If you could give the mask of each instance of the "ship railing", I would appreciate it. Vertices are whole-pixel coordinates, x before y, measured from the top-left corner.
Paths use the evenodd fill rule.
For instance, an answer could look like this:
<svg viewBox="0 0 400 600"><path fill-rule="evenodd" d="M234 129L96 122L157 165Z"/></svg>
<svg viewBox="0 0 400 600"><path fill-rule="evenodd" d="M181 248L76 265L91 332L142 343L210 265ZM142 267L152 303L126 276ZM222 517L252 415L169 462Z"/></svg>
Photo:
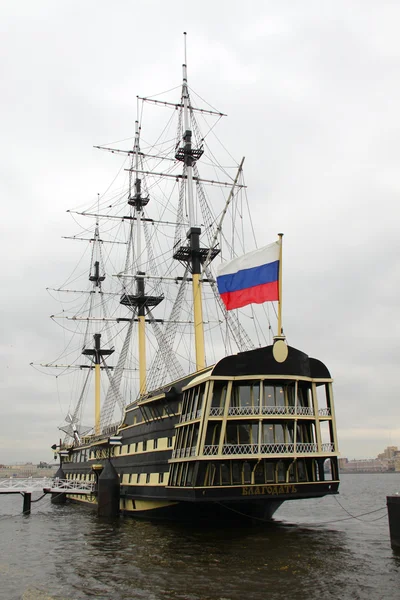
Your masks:
<svg viewBox="0 0 400 600"><path fill-rule="evenodd" d="M228 444L223 446L222 451L222 455L239 454L258 454L258 444L240 444L238 445Z"/></svg>
<svg viewBox="0 0 400 600"><path fill-rule="evenodd" d="M318 448L317 444L313 443L299 443L297 444L296 445L296 451L300 453L310 453L317 452Z"/></svg>
<svg viewBox="0 0 400 600"><path fill-rule="evenodd" d="M116 433L118 429L121 424L121 421L119 421L112 424L105 426L102 430L102 436L107 435L112 435Z"/></svg>
<svg viewBox="0 0 400 600"><path fill-rule="evenodd" d="M224 408L222 407L211 407L210 410L210 416L223 416L224 412Z"/></svg>
<svg viewBox="0 0 400 600"><path fill-rule="evenodd" d="M293 453L294 451L294 443L270 443L268 444L261 444L260 449L262 454L272 454Z"/></svg>
<svg viewBox="0 0 400 600"><path fill-rule="evenodd" d="M318 410L319 416L331 416L331 409L329 408L322 408Z"/></svg>
<svg viewBox="0 0 400 600"><path fill-rule="evenodd" d="M259 445L257 444L225 444L222 448L222 455L243 455L262 454L266 455L275 454L292 454L295 452L303 454L308 453L318 453L318 445L315 443L298 443L296 444L288 442L290 443L263 443ZM219 445L205 445L203 454L206 456L214 456L218 455ZM333 452L335 449L333 443L324 443L321 447L321 452Z"/></svg>
<svg viewBox="0 0 400 600"><path fill-rule="evenodd" d="M111 451L110 452L110 448L106 447L108 448L99 448L95 450L92 450L89 455L89 460L107 459L110 455L110 454L113 455L114 451L115 451L113 447Z"/></svg>
<svg viewBox="0 0 400 600"><path fill-rule="evenodd" d="M297 406L296 414L298 415L307 416L314 416L314 409L311 407L309 407Z"/></svg>
<svg viewBox="0 0 400 600"><path fill-rule="evenodd" d="M278 406L272 405L274 406L263 406L262 409L262 414L265 415L265 414L269 415L273 414L284 415L290 414L288 415L294 415L295 413L295 407L293 406Z"/></svg>
<svg viewBox="0 0 400 600"><path fill-rule="evenodd" d="M335 450L335 448L334 443L323 443L321 447L323 452L334 452Z"/></svg>
<svg viewBox="0 0 400 600"><path fill-rule="evenodd" d="M314 416L314 411L312 407L298 406L294 406L291 405L287 406L262 406L262 414L272 414L291 415L310 416Z"/></svg>
<svg viewBox="0 0 400 600"><path fill-rule="evenodd" d="M245 415L256 415L260 414L260 406L240 406L238 407L230 407L228 410L228 415L230 416Z"/></svg>
<svg viewBox="0 0 400 600"><path fill-rule="evenodd" d="M312 407L294 406L264 406L257 405L253 406L241 406L229 407L228 412L228 416L246 416L269 415L289 415L310 416L314 416L314 411ZM209 415L212 417L219 416L223 416L224 412L224 407L211 407ZM319 415L326 414L329 416L328 413L321 413L320 411Z"/></svg>
<svg viewBox="0 0 400 600"><path fill-rule="evenodd" d="M217 455L218 453L219 446L217 445L206 445L205 447L204 445L204 450L203 454L206 455Z"/></svg>
<svg viewBox="0 0 400 600"><path fill-rule="evenodd" d="M115 434L121 425L121 421L119 421L106 426L102 429L101 433L97 434L92 433L82 436L81 443L77 445L82 445L96 441L103 440L105 436L109 436Z"/></svg>

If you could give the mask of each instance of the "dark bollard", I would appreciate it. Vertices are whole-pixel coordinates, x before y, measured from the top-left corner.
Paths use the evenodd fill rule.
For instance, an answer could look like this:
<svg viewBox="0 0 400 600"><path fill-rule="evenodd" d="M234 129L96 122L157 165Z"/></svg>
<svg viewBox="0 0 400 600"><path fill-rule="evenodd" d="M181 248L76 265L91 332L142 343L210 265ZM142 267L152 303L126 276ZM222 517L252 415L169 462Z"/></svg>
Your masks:
<svg viewBox="0 0 400 600"><path fill-rule="evenodd" d="M52 493L51 496L51 503L54 504L65 504L67 499L65 493ZM55 475L55 478L61 479L65 479L65 474L62 468L62 466L60 466Z"/></svg>
<svg viewBox="0 0 400 600"><path fill-rule="evenodd" d="M98 516L103 517L110 517L119 516L120 508L119 506L120 502L120 483L118 475L114 467L109 459L105 464L103 469L98 479L98 491L97 495L98 505Z"/></svg>
<svg viewBox="0 0 400 600"><path fill-rule="evenodd" d="M31 493L28 492L24 492L23 495L23 514L30 514L31 510Z"/></svg>
<svg viewBox="0 0 400 600"><path fill-rule="evenodd" d="M395 496L387 496L387 504L389 525L391 544L392 549L400 550L400 495Z"/></svg>

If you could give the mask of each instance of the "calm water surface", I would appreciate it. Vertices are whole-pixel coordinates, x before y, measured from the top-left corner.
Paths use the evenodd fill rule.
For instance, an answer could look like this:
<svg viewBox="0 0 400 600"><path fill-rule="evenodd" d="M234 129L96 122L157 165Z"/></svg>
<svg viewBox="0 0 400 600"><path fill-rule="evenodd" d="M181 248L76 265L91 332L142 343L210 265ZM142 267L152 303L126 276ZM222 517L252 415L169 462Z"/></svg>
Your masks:
<svg viewBox="0 0 400 600"><path fill-rule="evenodd" d="M400 555L391 550L386 509L386 496L400 491L400 473L380 475L342 475L341 492L336 498L328 497L317 501L305 500L284 503L276 514L274 523L266 525L215 528L182 526L121 519L103 522L86 509L74 505L53 506L47 497L32 506L31 516L22 515L22 498L18 496L0 496L0 600L76 600L97 598L104 600L212 600L339 599L400 600ZM353 516L378 510L359 519L350 518L345 510Z"/></svg>

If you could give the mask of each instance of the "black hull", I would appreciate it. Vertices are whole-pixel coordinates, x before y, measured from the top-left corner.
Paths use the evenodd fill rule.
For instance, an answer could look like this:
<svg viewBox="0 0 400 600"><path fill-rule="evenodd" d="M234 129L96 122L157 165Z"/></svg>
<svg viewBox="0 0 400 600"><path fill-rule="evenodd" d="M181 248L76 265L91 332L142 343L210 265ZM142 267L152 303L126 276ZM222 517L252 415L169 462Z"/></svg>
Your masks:
<svg viewBox="0 0 400 600"><path fill-rule="evenodd" d="M205 522L211 523L226 522L268 522L284 501L289 500L317 498L338 493L339 481L322 481L290 484L284 483L206 488L176 488L161 486L121 486L120 495L120 508L119 512L122 516L148 520L162 520L186 523ZM85 496L67 494L68 500L98 511L98 498L96 490L93 494ZM75 471L73 479L80 479L79 474Z"/></svg>
<svg viewBox="0 0 400 600"><path fill-rule="evenodd" d="M266 502L255 502L237 503L233 502L225 503L214 502L197 504L198 503L182 502L173 505L152 510L150 515L148 510L138 511L133 512L121 510L123 516L149 520L162 520L186 523L200 523L205 522L215 524L222 522L251 522L270 521L276 511L282 504L284 500L277 500Z"/></svg>
<svg viewBox="0 0 400 600"><path fill-rule="evenodd" d="M120 515L124 517L152 521L165 521L190 524L201 523L213 524L222 523L257 523L270 521L275 513L285 500L277 499L241 501L185 502L165 502L165 506L159 506L160 501L152 499L144 500L145 509L135 508L135 510L128 510L121 508ZM97 499L93 496L89 498L67 495L68 502L82 506L90 510L97 510Z"/></svg>

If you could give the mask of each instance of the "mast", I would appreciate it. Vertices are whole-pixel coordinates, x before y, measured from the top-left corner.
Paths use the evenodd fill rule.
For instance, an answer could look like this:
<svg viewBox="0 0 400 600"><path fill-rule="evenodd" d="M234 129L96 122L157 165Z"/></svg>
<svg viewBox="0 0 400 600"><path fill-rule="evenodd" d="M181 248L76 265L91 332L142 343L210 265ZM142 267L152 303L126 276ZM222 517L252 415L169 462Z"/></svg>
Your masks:
<svg viewBox="0 0 400 600"><path fill-rule="evenodd" d="M100 386L101 382L100 375L101 365L104 356L108 356L114 352L114 349L101 349L100 343L101 333L95 333L93 337L94 339L94 347L91 349L84 349L82 354L93 357L93 361L95 366L95 436L100 434Z"/></svg>
<svg viewBox="0 0 400 600"><path fill-rule="evenodd" d="M203 318L202 297L202 283L201 279L202 263L205 249L200 249L200 242L201 228L196 223L193 188L193 166L203 153L203 147L195 148L192 144L192 131L190 127L190 113L191 109L187 81L186 48L186 31L184 34L185 62L182 66L183 71L182 94L183 118L184 129L182 141L183 145L176 150L175 158L183 163L186 176L185 180L186 185L189 227L186 235L189 246L180 248L174 255L175 258L190 265L192 274L192 285L194 320L195 349L196 361L196 371L205 368L205 352Z"/></svg>
<svg viewBox="0 0 400 600"><path fill-rule="evenodd" d="M219 205L207 196L206 185L231 188L228 203L234 198L234 191L245 186L238 182L241 165L235 180L224 170L225 179L213 171L208 179L199 177L198 161L208 150L196 118L197 114L220 118L224 113L194 106L196 102L188 85L186 34L180 99L174 104L151 98L137 98L142 101L173 109L175 115L154 143L140 149L142 124L138 115L134 127L134 139L125 150L103 148L111 152L126 153L129 157L129 186L121 200L120 191L109 199L108 190L97 204L97 209L78 213L86 217L96 217L95 235L82 235L73 238L92 242L92 255L90 263L90 290L68 290L78 294L89 292L89 299L69 317L62 314L56 319L72 319L77 334L84 333L84 342L80 349L87 360L78 361L86 364L56 364L61 368L86 369L87 381L94 385L95 435L102 433L111 425L117 403L123 412L126 402L138 393L142 396L165 383L167 375L173 382L185 373L178 361L188 364L186 371L201 370L206 366L206 332L221 324L218 299L210 264L228 241L219 236L220 226L213 235ZM246 338L235 315L226 315L226 331L221 334L223 344L230 332L240 350ZM117 274L121 287L107 294L102 288L106 267L115 270L115 265L119 265ZM169 280L164 319L158 319L152 310L165 298L160 288L165 280ZM209 310L203 307L205 287L209 283L218 301ZM111 232L111 239L99 239L99 219L111 219L106 231ZM150 219L146 207L153 195L160 211L158 219ZM222 168L210 150L205 167L205 177L214 167ZM156 261L161 256L168 277L159 277ZM190 330L191 345L194 337L195 347L187 351L185 334ZM124 237L113 239L115 219L121 219L118 233ZM114 351L115 344L116 365L109 367L106 357ZM173 238L172 257L182 265L171 265L170 242ZM85 398L82 391L77 405L81 411ZM112 244L110 252L102 252L104 242ZM168 205L179 188L176 205ZM109 380L108 390L102 399L105 379ZM172 129L175 124L174 119L178 121L176 138ZM174 238L170 233L169 226L174 226ZM138 337L132 348L136 327ZM126 244L126 251L121 247L113 244ZM172 136L176 142L171 149ZM167 216L175 212L175 219ZM206 118L207 127L212 119ZM183 265L186 271L180 276Z"/></svg>
<svg viewBox="0 0 400 600"><path fill-rule="evenodd" d="M146 321L145 317L148 308L156 306L163 300L163 296L154 296L146 295L145 288L145 277L144 262L142 254L142 223L143 209L149 202L149 195L142 195L142 181L139 176L140 170L140 146L139 142L140 134L140 129L138 120L135 121L135 138L131 172L135 177L133 195L131 181L128 199L128 204L134 208L136 224L136 272L135 276L136 284L136 294L123 294L121 298L120 303L129 307L133 312L137 311L138 325L138 343L139 365L139 395L145 394L147 390L146 373L147 369L146 356Z"/></svg>
<svg viewBox="0 0 400 600"><path fill-rule="evenodd" d="M93 335L93 348L84 348L82 354L86 356L91 356L94 363L95 382L94 399L94 425L95 435L100 435L100 406L101 384L101 379L100 375L101 369L101 365L104 356L108 356L115 351L112 349L101 348L100 343L101 334L98 332ZM93 284L94 298L98 297L101 293L101 285L105 279L105 275L100 275L100 264L99 260L94 260L90 270L89 279ZM92 262L96 257L96 250L100 242L99 229L99 223L97 220L94 236L94 244L92 258ZM102 304L96 301L95 305Z"/></svg>
<svg viewBox="0 0 400 600"><path fill-rule="evenodd" d="M135 188L137 227L136 239L137 245L137 273L138 277L142 274L141 263L142 259L141 236L141 220L143 204L138 202L138 199L141 198L141 181L138 176L139 164L139 123L136 119L135 126L134 159L135 161ZM138 319L139 323L138 330L139 372L139 395L146 393L146 342L145 319L145 310L143 305L138 308ZM137 294L143 297L145 292L144 279L139 277L137 280Z"/></svg>
<svg viewBox="0 0 400 600"><path fill-rule="evenodd" d="M92 357L92 362L94 363L95 377L95 435L100 435L100 425L101 385L101 364L103 361L103 357L111 355L114 351L113 349L109 349L101 348L100 340L102 335L98 332L93 335L94 344L92 348L84 348L82 352L83 355ZM91 271L89 275L89 281L93 283L93 287L94 297L98 297L101 293L101 287L102 283L105 279L105 275L100 275L100 264L99 260L95 260L91 267ZM95 257L96 246L99 244L99 224L97 220L95 229L93 255L92 262ZM96 300L96 305L99 304Z"/></svg>

